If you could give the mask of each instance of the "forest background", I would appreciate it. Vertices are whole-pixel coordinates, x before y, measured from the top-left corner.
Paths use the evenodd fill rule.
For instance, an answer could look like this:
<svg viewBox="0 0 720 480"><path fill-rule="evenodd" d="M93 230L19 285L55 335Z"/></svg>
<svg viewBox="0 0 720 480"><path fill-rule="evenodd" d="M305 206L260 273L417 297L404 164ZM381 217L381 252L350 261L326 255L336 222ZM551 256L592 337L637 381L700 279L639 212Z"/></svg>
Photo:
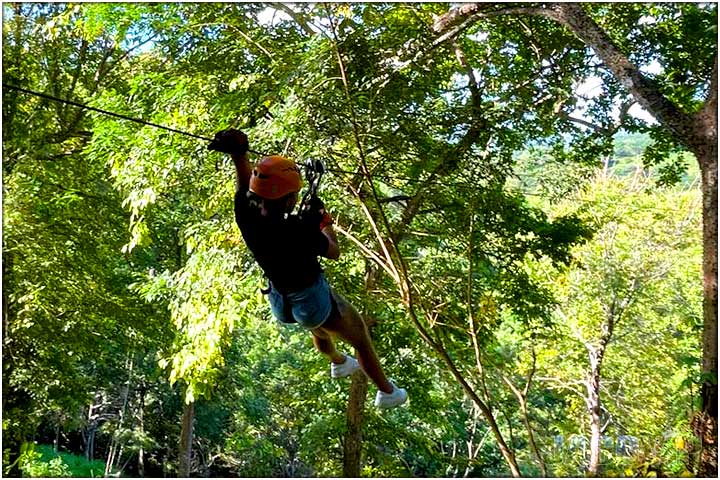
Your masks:
<svg viewBox="0 0 720 480"><path fill-rule="evenodd" d="M582 476L717 475L717 3L503 4L381 3L322 4L198 3L3 3L3 472L12 476ZM365 405L374 392L363 375L335 383L305 331L275 325L259 288L264 281L232 220L233 167L202 140L21 92L17 86L207 137L229 126L248 132L253 150L328 163L320 194L336 219L344 256L323 265L331 282L366 315L385 368L411 395L408 406L383 413Z"/></svg>

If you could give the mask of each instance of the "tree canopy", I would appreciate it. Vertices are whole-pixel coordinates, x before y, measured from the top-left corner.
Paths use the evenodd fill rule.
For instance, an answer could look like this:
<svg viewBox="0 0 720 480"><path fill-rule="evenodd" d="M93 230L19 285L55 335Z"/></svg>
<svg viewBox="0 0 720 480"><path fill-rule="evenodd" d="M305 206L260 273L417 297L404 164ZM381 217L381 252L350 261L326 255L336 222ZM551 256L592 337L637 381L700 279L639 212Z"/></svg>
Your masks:
<svg viewBox="0 0 720 480"><path fill-rule="evenodd" d="M105 462L104 475L161 476L467 476L688 475L712 472L713 390L716 400L717 332L716 240L717 164L716 129L717 15L716 4L677 4L205 3L4 3L3 20L3 468L8 475L67 474L40 444ZM409 406L383 414L366 407L367 379L331 383L324 358L312 349L308 332L275 324L261 292L263 277L233 220L233 166L202 140L227 127L245 131L256 154L282 154L299 162L321 158L329 168L319 193L335 219L344 255L322 265L331 283L367 318L386 371L409 391ZM17 90L18 86L93 109ZM102 111L145 121L127 121Z"/></svg>

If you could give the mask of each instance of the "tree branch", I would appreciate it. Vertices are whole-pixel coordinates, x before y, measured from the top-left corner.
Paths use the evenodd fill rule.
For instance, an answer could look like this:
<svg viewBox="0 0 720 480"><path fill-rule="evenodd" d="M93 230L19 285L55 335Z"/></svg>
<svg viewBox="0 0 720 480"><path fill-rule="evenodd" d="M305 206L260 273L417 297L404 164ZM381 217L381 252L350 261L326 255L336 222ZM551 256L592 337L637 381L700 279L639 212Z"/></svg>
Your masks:
<svg viewBox="0 0 720 480"><path fill-rule="evenodd" d="M552 5L549 12L544 16L554 19L572 31L580 40L593 49L615 76L633 95L638 102L650 113L677 135L680 140L687 140L690 126L690 116L681 111L660 92L655 82L642 74L637 66L630 62L629 58L618 48L606 32L585 12L580 4L574 3L558 3Z"/></svg>
<svg viewBox="0 0 720 480"><path fill-rule="evenodd" d="M511 4L506 8L491 11L493 4L466 4L451 10L437 19L433 25L433 30L437 33L447 32L443 36L460 34L461 29L447 30L461 23L464 28L481 18L503 15L518 14L542 16L551 19L564 26L594 51L604 64L630 92L638 103L674 134L678 141L691 148L693 143L697 143L699 125L706 125L707 115L715 115L717 111L717 57L708 97L704 108L694 116L688 114L682 111L662 94L654 81L643 74L615 44L609 36L583 9L579 3L554 3L539 7ZM714 138L717 139L717 123L715 119Z"/></svg>
<svg viewBox="0 0 720 480"><path fill-rule="evenodd" d="M302 29L308 36L313 36L317 33L311 29L307 20L303 14L295 11L287 5L279 2L275 2L270 4L274 9L282 11L292 18Z"/></svg>
<svg viewBox="0 0 720 480"><path fill-rule="evenodd" d="M353 242L364 253L366 257L373 260L378 265L385 270L396 283L400 281L396 273L384 260L348 231L335 222L334 228Z"/></svg>
<svg viewBox="0 0 720 480"><path fill-rule="evenodd" d="M436 19L432 28L437 33L441 33L461 23L460 28L453 29L452 33L456 35L480 18L487 18L504 15L520 13L527 14L535 14L542 13L543 8L523 6L518 4L504 4L504 8L497 9L498 4L488 3L468 3L451 10Z"/></svg>
<svg viewBox="0 0 720 480"><path fill-rule="evenodd" d="M379 203L385 203L398 202L407 201L412 199L413 198L407 195L395 195L395 196L383 198L379 200Z"/></svg>
<svg viewBox="0 0 720 480"><path fill-rule="evenodd" d="M569 383L584 385L586 383L583 381L579 381L567 382L559 378L553 377L538 377L537 380L543 382L552 382L557 384L559 388L565 389L575 393L583 399L583 401L587 402L587 395L581 390L573 386Z"/></svg>

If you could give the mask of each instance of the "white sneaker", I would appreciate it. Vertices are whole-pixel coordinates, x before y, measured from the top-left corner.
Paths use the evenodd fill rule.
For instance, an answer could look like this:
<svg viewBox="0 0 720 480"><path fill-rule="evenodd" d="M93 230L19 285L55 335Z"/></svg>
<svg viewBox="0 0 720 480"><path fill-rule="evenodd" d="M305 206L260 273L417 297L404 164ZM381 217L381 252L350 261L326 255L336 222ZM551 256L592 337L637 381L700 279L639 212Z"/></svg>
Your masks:
<svg viewBox="0 0 720 480"><path fill-rule="evenodd" d="M340 378L352 375L354 373L361 368L357 360L349 355L345 354L345 362L339 364L331 363L331 378Z"/></svg>
<svg viewBox="0 0 720 480"><path fill-rule="evenodd" d="M397 387L391 380L390 382L393 387L393 391L390 393L386 393L382 391L378 390L375 401L375 406L382 409L387 409L404 404L407 400L408 397L405 389Z"/></svg>

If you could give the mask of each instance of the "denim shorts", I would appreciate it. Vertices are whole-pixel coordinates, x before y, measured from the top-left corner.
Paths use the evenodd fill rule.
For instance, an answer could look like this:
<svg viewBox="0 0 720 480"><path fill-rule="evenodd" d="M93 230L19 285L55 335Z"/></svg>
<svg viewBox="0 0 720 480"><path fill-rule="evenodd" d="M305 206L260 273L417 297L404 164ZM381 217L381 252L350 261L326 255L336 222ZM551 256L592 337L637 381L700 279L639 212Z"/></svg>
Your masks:
<svg viewBox="0 0 720 480"><path fill-rule="evenodd" d="M285 313L285 301L290 302L290 306L294 319L302 326L309 329L313 329L321 326L329 318L332 306L330 288L324 276L324 274L320 273L315 283L309 287L303 290L282 295L271 285L271 290L269 294L269 300L272 312L276 319L283 323L293 323L291 319L286 318Z"/></svg>

